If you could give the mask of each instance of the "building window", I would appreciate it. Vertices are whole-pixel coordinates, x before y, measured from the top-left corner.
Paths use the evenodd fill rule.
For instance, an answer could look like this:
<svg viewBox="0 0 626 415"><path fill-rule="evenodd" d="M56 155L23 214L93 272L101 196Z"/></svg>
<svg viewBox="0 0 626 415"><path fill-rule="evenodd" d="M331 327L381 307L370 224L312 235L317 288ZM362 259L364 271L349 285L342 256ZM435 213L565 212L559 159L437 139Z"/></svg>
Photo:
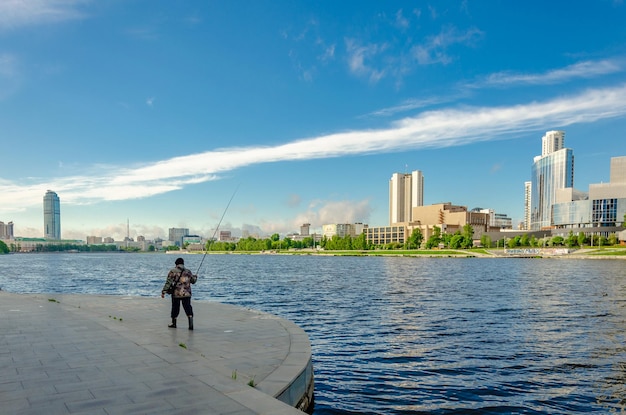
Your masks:
<svg viewBox="0 0 626 415"><path fill-rule="evenodd" d="M592 222L597 226L615 226L617 219L617 199L601 199L597 200L593 200L592 213Z"/></svg>

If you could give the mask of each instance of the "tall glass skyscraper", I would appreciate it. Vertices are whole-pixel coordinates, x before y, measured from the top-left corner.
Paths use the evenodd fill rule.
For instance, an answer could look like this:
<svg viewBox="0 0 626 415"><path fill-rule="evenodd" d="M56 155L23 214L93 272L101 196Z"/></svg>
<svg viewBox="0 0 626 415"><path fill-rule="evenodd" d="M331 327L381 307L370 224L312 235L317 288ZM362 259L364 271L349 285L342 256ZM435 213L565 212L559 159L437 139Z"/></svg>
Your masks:
<svg viewBox="0 0 626 415"><path fill-rule="evenodd" d="M530 199L531 207L531 217L530 230L538 230L551 227L553 225L552 214L552 208L553 204L563 201L557 199L557 190L567 188L573 188L574 184L574 161L573 150L567 148L563 148L563 135L559 134L560 142L556 145L546 146L545 139L543 144L542 155L535 157L531 172L531 195Z"/></svg>
<svg viewBox="0 0 626 415"><path fill-rule="evenodd" d="M409 174L395 173L391 176L389 187L389 202L390 216L389 218L390 224L409 222L413 221L412 214L412 207L423 206L424 176L421 171L415 170Z"/></svg>
<svg viewBox="0 0 626 415"><path fill-rule="evenodd" d="M60 200L58 196L55 192L48 190L43 198L44 214L44 237L47 239L53 239L57 240L61 239L60 216Z"/></svg>

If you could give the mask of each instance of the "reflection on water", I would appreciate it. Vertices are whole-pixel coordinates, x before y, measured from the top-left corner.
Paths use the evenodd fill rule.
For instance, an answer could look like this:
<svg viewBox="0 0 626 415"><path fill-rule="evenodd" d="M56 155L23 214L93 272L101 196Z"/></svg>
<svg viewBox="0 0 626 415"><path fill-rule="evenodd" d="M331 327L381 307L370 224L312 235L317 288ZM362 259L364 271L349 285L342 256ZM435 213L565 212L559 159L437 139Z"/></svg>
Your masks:
<svg viewBox="0 0 626 415"><path fill-rule="evenodd" d="M316 383L316 414L370 413L375 414L561 414L621 412L626 407L626 345L624 334L626 315L626 262L615 260L580 260L324 257L310 256L208 255L194 291L194 299L224 302L262 310L293 320L309 334L313 348ZM4 290L18 292L61 292L157 296L176 256L159 254L104 254L41 254L0 256L0 285ZM186 255L186 265L196 273L201 255Z"/></svg>

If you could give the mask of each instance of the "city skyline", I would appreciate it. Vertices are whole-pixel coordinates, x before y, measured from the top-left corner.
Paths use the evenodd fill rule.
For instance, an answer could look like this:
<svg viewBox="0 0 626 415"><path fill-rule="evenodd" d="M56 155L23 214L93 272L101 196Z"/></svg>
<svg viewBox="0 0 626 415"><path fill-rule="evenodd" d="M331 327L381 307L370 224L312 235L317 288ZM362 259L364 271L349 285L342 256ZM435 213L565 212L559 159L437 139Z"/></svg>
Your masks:
<svg viewBox="0 0 626 415"><path fill-rule="evenodd" d="M234 198L219 229L264 234L297 232L301 224L362 223L378 226L388 224L388 177L394 172L421 170L425 179L424 205L447 202L463 206L489 208L513 218L514 227L524 220L524 185L529 180L538 142L546 131L563 130L576 156L575 189L609 180L609 159L626 154L626 26L626 4L613 1L575 2L565 10L559 5L531 0L522 6L497 0L488 6L468 1L407 6L406 2L343 2L339 4L294 4L287 2L192 4L139 0L112 2L43 0L31 3L5 2L0 4L0 134L3 144L3 164L0 173L0 221L14 223L15 236L42 237L41 196L52 188L63 201L63 238L82 239L89 234L125 238L129 219L132 236L164 237L169 227L188 228L192 234L212 234L233 194Z"/></svg>

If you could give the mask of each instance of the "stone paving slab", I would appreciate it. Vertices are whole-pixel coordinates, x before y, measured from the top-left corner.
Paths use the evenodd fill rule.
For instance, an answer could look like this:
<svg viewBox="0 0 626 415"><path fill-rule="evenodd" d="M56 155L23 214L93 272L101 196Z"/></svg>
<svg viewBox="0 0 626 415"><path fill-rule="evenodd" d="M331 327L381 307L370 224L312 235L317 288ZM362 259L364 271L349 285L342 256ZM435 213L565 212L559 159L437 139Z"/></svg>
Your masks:
<svg viewBox="0 0 626 415"><path fill-rule="evenodd" d="M300 411L276 399L310 365L311 350L307 335L292 322L264 313L218 303L193 301L195 330L189 332L183 312L176 329L167 328L171 300L158 298L59 294L17 294L0 291L0 406L2 413L15 414L247 414L303 415Z"/></svg>

